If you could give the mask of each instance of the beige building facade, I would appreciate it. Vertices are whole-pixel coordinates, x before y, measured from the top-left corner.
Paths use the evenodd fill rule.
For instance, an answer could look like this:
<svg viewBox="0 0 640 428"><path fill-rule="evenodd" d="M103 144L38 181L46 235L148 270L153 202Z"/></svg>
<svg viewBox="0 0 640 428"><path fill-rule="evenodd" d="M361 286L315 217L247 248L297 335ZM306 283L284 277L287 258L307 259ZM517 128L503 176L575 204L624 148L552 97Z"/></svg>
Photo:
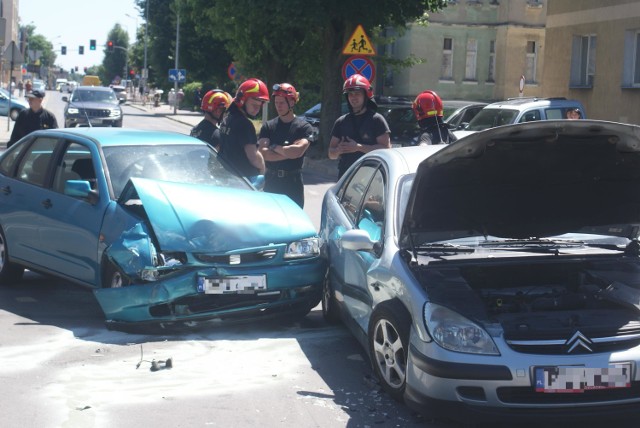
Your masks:
<svg viewBox="0 0 640 428"><path fill-rule="evenodd" d="M550 0L548 5L546 38L549 42L545 52L545 68L543 74L543 95L553 94L581 100L589 118L629 123L640 125L640 1L624 0Z"/></svg>

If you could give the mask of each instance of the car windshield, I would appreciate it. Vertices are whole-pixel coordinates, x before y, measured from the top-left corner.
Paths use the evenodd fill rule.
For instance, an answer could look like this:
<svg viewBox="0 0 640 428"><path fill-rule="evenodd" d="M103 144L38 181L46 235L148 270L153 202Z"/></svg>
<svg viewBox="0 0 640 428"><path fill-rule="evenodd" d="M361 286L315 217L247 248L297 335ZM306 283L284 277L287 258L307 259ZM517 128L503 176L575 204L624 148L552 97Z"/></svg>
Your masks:
<svg viewBox="0 0 640 428"><path fill-rule="evenodd" d="M80 90L76 89L73 93L71 101L74 102L96 102L118 104L118 101L114 92L112 91L85 90Z"/></svg>
<svg viewBox="0 0 640 428"><path fill-rule="evenodd" d="M472 131L479 131L503 125L513 124L519 112L518 110L510 109L484 108L471 120L465 130Z"/></svg>
<svg viewBox="0 0 640 428"><path fill-rule="evenodd" d="M135 146L104 147L103 151L115 195L119 196L130 177L137 177L184 183L198 184L246 189L252 189L248 183L233 172L231 168L218 158L217 153L207 146L197 145L190 146L180 145L151 145Z"/></svg>

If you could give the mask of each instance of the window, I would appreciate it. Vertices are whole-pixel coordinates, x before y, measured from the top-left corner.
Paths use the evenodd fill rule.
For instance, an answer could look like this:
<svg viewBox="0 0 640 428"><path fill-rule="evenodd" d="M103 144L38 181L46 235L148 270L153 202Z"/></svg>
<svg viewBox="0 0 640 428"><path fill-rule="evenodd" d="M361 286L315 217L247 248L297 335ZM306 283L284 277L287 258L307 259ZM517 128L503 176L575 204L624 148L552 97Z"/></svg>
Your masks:
<svg viewBox="0 0 640 428"><path fill-rule="evenodd" d="M453 42L451 38L444 38L443 45L443 49L441 69L441 79L448 80L452 80L453 76Z"/></svg>
<svg viewBox="0 0 640 428"><path fill-rule="evenodd" d="M495 80L495 40L491 40L490 42L489 57L489 63L488 76L487 80L490 82L494 82Z"/></svg>
<svg viewBox="0 0 640 428"><path fill-rule="evenodd" d="M47 174L49 170L49 163L58 140L47 138L39 138L32 144L26 152L17 170L17 178L35 185L46 187L47 181Z"/></svg>
<svg viewBox="0 0 640 428"><path fill-rule="evenodd" d="M341 202L346 214L355 225L358 216L358 212L370 181L376 170L375 166L371 164L365 164L356 171L348 182L348 184L341 198Z"/></svg>
<svg viewBox="0 0 640 428"><path fill-rule="evenodd" d="M526 49L526 62L525 79L527 83L535 83L536 81L537 50L537 45L535 41L528 41Z"/></svg>
<svg viewBox="0 0 640 428"><path fill-rule="evenodd" d="M640 87L640 29L634 29L625 31L623 68L623 75L622 84L626 87Z"/></svg>
<svg viewBox="0 0 640 428"><path fill-rule="evenodd" d="M465 76L465 80L476 80L477 51L477 39L467 39L466 61Z"/></svg>
<svg viewBox="0 0 640 428"><path fill-rule="evenodd" d="M96 190L96 177L89 149L84 146L77 143L71 143L67 148L61 160L56 166L54 178L54 190L60 193L65 193L65 185L68 180L85 180L89 182L92 189Z"/></svg>
<svg viewBox="0 0 640 428"><path fill-rule="evenodd" d="M382 172L379 168L375 173L363 200L363 204L358 222L358 228L367 232L372 241L381 241L385 217L385 184Z"/></svg>
<svg viewBox="0 0 640 428"><path fill-rule="evenodd" d="M570 86L575 87L592 87L595 73L596 35L581 35L573 37L571 65Z"/></svg>

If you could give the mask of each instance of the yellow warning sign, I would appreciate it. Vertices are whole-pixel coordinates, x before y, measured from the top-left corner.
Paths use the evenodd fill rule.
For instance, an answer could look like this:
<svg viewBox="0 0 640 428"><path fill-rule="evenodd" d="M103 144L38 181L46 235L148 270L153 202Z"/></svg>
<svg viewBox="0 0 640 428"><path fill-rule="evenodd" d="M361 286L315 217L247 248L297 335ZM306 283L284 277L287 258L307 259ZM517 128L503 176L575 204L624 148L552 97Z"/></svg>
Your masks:
<svg viewBox="0 0 640 428"><path fill-rule="evenodd" d="M376 55L375 47L374 46L365 32L361 24L359 24L346 44L342 52L343 54L348 55Z"/></svg>

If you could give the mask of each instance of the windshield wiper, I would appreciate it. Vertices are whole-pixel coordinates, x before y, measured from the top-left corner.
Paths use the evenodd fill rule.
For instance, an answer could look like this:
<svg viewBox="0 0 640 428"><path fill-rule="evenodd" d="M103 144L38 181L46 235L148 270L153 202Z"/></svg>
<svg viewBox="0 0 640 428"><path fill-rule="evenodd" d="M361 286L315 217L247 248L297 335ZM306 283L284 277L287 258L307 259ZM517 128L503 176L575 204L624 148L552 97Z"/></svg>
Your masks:
<svg viewBox="0 0 640 428"><path fill-rule="evenodd" d="M425 255L426 254L431 255L435 253L446 253L450 254L463 253L472 253L476 251L476 249L472 247L456 245L449 243L432 243L428 244L423 244L415 247L419 254Z"/></svg>

